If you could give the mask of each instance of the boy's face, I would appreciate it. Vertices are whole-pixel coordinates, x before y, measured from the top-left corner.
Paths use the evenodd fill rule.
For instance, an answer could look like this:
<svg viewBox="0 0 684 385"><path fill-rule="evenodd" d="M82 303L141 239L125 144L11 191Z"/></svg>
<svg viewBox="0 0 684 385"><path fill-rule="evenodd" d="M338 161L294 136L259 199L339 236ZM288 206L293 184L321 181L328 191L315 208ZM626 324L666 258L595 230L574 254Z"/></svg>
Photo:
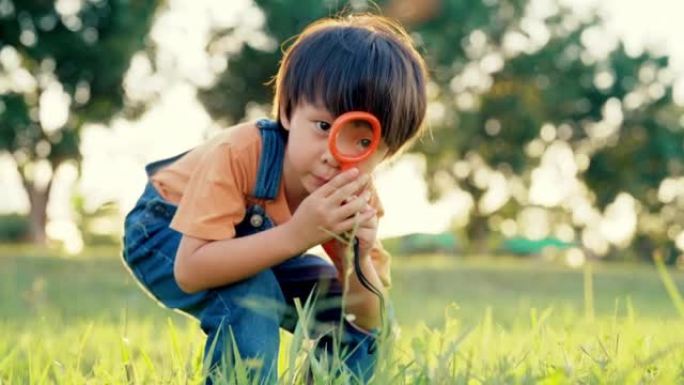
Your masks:
<svg viewBox="0 0 684 385"><path fill-rule="evenodd" d="M281 110L281 122L284 128L289 131L289 136L285 155L284 174L286 185L290 189L297 189L298 191L290 191L303 197L311 193L326 183L341 171L340 165L330 152L328 146L328 134L335 117L324 107L301 101L292 111L289 119L285 118L285 113ZM388 147L382 139L377 149L369 158L356 166L362 173L371 173L388 154Z"/></svg>

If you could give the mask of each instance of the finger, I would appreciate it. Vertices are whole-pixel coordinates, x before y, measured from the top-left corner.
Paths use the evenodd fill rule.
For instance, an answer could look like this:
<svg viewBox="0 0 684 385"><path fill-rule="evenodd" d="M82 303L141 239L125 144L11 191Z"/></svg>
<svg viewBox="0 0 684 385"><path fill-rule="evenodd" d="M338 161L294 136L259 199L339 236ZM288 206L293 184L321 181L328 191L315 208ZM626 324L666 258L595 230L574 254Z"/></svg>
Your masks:
<svg viewBox="0 0 684 385"><path fill-rule="evenodd" d="M367 228L363 228L359 227L355 235L359 240L363 240L369 242L371 238L375 238L377 234L377 233L376 229Z"/></svg>
<svg viewBox="0 0 684 385"><path fill-rule="evenodd" d="M364 220L360 225L360 226L365 227L376 225L377 225L377 209L368 204L366 204L364 208L358 212L358 214L365 218L367 214L371 215L369 219L368 220Z"/></svg>
<svg viewBox="0 0 684 385"><path fill-rule="evenodd" d="M365 212L368 204L363 197L356 197L350 201L341 205L335 210L333 215L336 220L340 220L349 218L354 216L355 214Z"/></svg>
<svg viewBox="0 0 684 385"><path fill-rule="evenodd" d="M372 179L370 175L368 175L368 178L357 191L354 192L354 195L360 196L363 195L367 197L366 201L370 201L372 194L371 188L369 187Z"/></svg>
<svg viewBox="0 0 684 385"><path fill-rule="evenodd" d="M345 232L351 230L355 227L357 223L361 223L373 217L376 214L372 211L370 212L366 212L357 216L353 216L339 223L333 231L337 233Z"/></svg>
<svg viewBox="0 0 684 385"><path fill-rule="evenodd" d="M363 189L370 179L370 175L364 174L340 187L333 192L328 196L333 203L340 204L352 196L357 194L357 192Z"/></svg>
<svg viewBox="0 0 684 385"><path fill-rule="evenodd" d="M371 193L369 190L365 189L360 192L355 194L354 194L343 200L342 204L349 202L354 199L358 197L362 199L366 202L369 202L371 197Z"/></svg>
<svg viewBox="0 0 684 385"><path fill-rule="evenodd" d="M357 233L357 238L360 243L362 247L362 248L367 250L372 248L372 246L375 242L376 236L375 232L361 232Z"/></svg>
<svg viewBox="0 0 684 385"><path fill-rule="evenodd" d="M378 219L376 214L377 214L374 209L370 209L374 211L372 211L372 215L366 220L362 222L360 222L359 227L361 229L376 229L378 226ZM365 214L365 212L361 214Z"/></svg>
<svg viewBox="0 0 684 385"><path fill-rule="evenodd" d="M320 188L318 190L322 191L323 195L327 197L328 196L343 186L348 184L357 178L359 174L359 170L356 168L352 168L337 175Z"/></svg>

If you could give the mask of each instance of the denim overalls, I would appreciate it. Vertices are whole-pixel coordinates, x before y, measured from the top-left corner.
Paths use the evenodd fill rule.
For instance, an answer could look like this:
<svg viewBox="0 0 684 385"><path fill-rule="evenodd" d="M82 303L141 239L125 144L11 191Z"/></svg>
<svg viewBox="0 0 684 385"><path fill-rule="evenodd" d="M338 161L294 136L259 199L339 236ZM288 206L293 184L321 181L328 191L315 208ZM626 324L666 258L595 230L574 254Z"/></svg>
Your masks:
<svg viewBox="0 0 684 385"><path fill-rule="evenodd" d="M306 254L294 257L282 263L236 283L191 294L184 293L175 282L173 271L174 261L181 234L168 226L178 206L164 200L149 181L142 195L125 220L123 259L133 274L153 297L167 307L180 310L198 319L207 337L205 348L205 360L214 368L233 351L231 335L242 358L260 358L263 364L260 374L263 384L274 384L277 380L277 364L280 326L293 332L297 318L293 308L294 298L299 297L303 304L315 287L321 305L315 313L320 338L318 352L332 351L332 338L329 333L321 335L322 330L337 329L329 325L339 325L341 318L341 288L335 267L321 258ZM257 124L262 136L262 151L254 196L258 200L273 200L278 193L285 143L285 138L278 123L268 120L260 120ZM345 363L358 377L367 381L372 374L376 359L376 334L363 332L344 320L341 348L348 352ZM245 236L271 228L273 224L260 204L248 206L244 219L236 228L236 236ZM147 177L185 155L181 155L151 163L146 166ZM227 264L231 255L226 255Z"/></svg>

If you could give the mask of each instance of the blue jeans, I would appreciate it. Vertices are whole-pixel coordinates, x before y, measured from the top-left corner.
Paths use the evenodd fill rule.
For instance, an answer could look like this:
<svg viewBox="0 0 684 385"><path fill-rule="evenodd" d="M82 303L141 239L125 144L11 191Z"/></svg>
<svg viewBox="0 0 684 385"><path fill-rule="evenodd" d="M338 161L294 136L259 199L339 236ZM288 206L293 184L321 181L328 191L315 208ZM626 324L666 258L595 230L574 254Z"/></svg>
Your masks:
<svg viewBox="0 0 684 385"><path fill-rule="evenodd" d="M163 199L149 182L134 208L126 217L125 224L123 258L132 273L154 298L167 307L180 310L199 320L202 330L206 333L205 360L213 371L236 348L242 358L259 358L263 364L254 374L261 376L263 384L274 384L277 379L277 360L279 348L279 327L293 332L297 319L293 306L295 298L300 297L303 304L314 290L321 305L315 307L315 321L314 335L326 329L325 325L342 325L341 348L349 353L344 359L346 366L359 378L367 382L373 372L376 360L376 334L359 330L342 318L341 301L342 289L334 266L321 258L310 255L297 256L236 283L192 294L184 293L175 282L173 271L174 259L182 234L168 227L177 207ZM268 229L273 225L261 206L255 205L248 208L245 220L236 227L237 236L244 236ZM318 353L332 351L332 336L321 335ZM227 365L224 370L230 370L231 357Z"/></svg>

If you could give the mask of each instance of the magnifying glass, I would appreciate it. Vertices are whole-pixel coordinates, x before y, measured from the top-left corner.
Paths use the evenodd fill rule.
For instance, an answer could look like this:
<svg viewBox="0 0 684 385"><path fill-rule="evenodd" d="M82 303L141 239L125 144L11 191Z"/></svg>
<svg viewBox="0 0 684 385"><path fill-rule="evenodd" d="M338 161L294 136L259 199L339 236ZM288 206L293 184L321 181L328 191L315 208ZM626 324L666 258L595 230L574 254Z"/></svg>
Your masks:
<svg viewBox="0 0 684 385"><path fill-rule="evenodd" d="M378 147L381 137L381 126L379 120L371 113L359 111L351 111L341 115L333 122L329 136L328 146L331 153L340 165L341 170L344 171L355 166L370 157ZM366 288L377 295L381 304L381 314L384 314L384 299L381 292L363 275L359 260L359 245L357 239L353 239L354 262L355 270L360 281ZM321 245L330 256L335 255L335 240L333 239Z"/></svg>

